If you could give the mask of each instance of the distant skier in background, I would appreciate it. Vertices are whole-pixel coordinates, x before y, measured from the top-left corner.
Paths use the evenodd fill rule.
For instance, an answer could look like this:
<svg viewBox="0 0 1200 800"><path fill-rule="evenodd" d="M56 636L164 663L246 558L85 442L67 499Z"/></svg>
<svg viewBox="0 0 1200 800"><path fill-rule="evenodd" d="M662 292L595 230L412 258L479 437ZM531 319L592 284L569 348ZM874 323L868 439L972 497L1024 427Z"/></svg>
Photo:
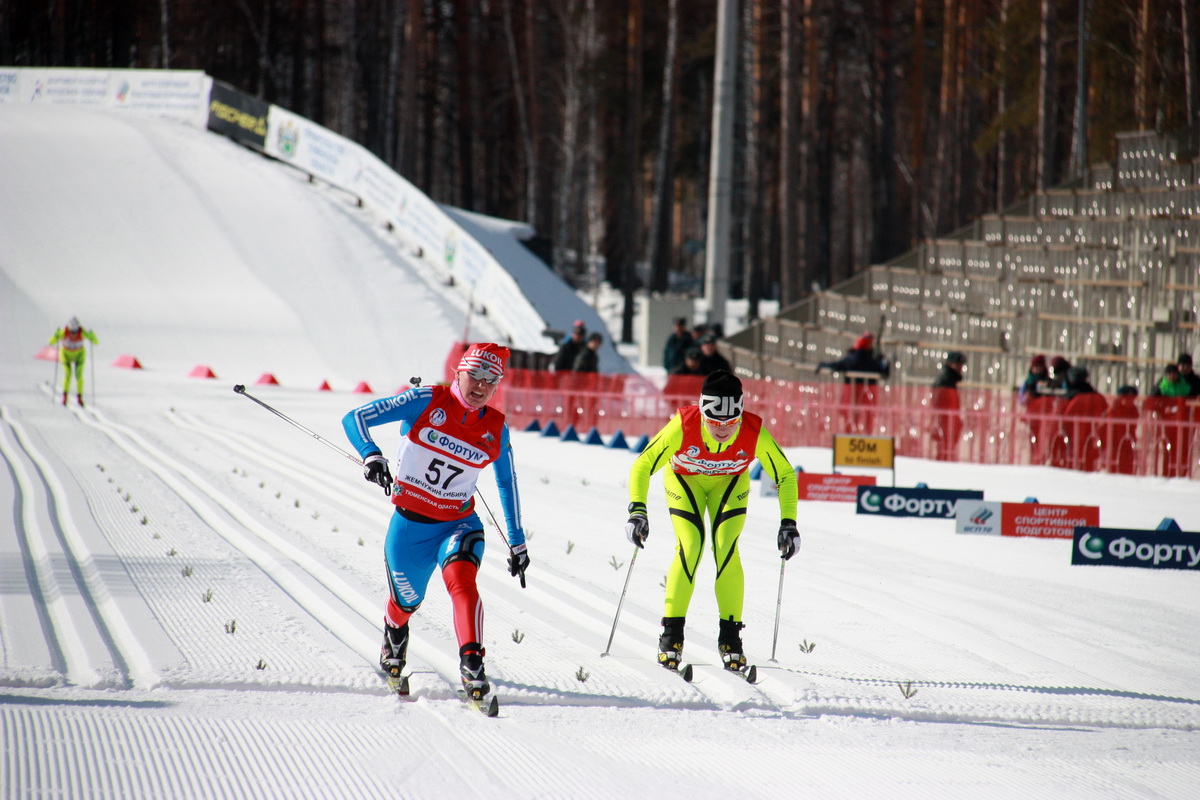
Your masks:
<svg viewBox="0 0 1200 800"><path fill-rule="evenodd" d="M98 339L92 330L83 329L77 317L72 317L64 327L56 330L50 339L49 345L59 345L59 359L64 371L62 393L62 405L67 404L73 370L75 379L78 405L83 406L84 378L84 367L86 360L85 339L94 345L98 344Z"/></svg>
<svg viewBox="0 0 1200 800"><path fill-rule="evenodd" d="M685 619L708 538L717 572L714 587L719 613L718 649L725 668L735 672L748 669L740 634L744 596L744 573L737 544L745 523L750 486L749 467L757 457L767 475L776 482L781 520L776 541L782 559L790 559L800 545L795 519L797 503L797 482L793 467L758 415L744 411L741 380L728 371L717 371L705 377L698 406L682 407L638 456L630 468L627 538L638 547L643 547L649 532L646 503L651 476L666 466L663 482L677 543L677 553L667 572L662 635L659 640L658 663L675 671L681 666Z"/></svg>
<svg viewBox="0 0 1200 800"><path fill-rule="evenodd" d="M399 678L404 667L409 640L409 619L422 603L432 571L439 566L452 602L454 627L459 647L461 680L468 695L479 701L491 692L484 670L483 609L476 582L485 547L484 527L475 509L474 496L477 479L484 468L492 465L507 527L510 575L522 577L529 564L508 427L502 413L487 405L496 392L511 351L494 343L475 343L466 349L451 384L415 388L393 397L378 399L344 415L343 430L364 461L364 477L389 492L395 506L384 545L390 595L386 606L380 666L390 678ZM399 421L401 437L395 461L397 469L394 481L381 450L371 437L368 428Z"/></svg>

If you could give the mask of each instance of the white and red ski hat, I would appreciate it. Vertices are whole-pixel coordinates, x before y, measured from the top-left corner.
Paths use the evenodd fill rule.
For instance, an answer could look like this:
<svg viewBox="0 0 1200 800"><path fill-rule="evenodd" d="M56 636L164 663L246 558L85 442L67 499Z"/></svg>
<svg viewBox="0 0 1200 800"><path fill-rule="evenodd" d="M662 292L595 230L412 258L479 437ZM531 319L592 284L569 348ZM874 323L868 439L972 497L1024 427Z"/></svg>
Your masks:
<svg viewBox="0 0 1200 800"><path fill-rule="evenodd" d="M494 343L487 342L471 344L467 347L456 369L457 372L468 371L478 369L492 373L498 378L503 378L506 363L511 354L510 348Z"/></svg>

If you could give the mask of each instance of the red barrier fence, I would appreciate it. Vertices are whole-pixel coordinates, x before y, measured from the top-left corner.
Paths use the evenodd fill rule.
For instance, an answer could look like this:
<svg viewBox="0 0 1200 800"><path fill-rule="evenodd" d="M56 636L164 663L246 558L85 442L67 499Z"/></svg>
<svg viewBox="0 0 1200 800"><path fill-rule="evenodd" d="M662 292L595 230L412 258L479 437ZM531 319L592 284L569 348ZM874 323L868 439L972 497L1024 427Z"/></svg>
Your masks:
<svg viewBox="0 0 1200 800"><path fill-rule="evenodd" d="M831 446L834 433L894 437L897 455L974 463L1039 464L1078 470L1200 479L1200 403L1173 398L1088 396L1088 403L1068 403L1062 398L1041 398L1022 408L1015 392L966 388L937 397L931 388L884 386L848 395L840 384L744 380L747 409L759 414L782 446ZM657 432L679 407L697 402L702 378L673 378L662 388L642 376L582 374L508 370L496 402L508 415L510 427L520 431L536 420L543 428L552 420L560 431L571 425L582 436L594 428L606 438L620 430L628 441Z"/></svg>
<svg viewBox="0 0 1200 800"><path fill-rule="evenodd" d="M747 409L760 415L781 446L831 447L835 433L894 437L897 455L974 463L1046 465L1086 471L1200 479L1200 400L1176 398L1082 395L1070 400L1043 396L1022 407L1015 392L965 388L948 393L912 386L849 387L842 384L743 379ZM639 375L557 373L510 368L493 403L505 411L511 429L522 430L535 421L544 428L552 420L560 431L571 425L582 436L594 428L606 438L620 430L630 443L642 435L653 436L681 406L697 403L702 377L670 376L663 387ZM449 379L462 347L456 346L446 360Z"/></svg>

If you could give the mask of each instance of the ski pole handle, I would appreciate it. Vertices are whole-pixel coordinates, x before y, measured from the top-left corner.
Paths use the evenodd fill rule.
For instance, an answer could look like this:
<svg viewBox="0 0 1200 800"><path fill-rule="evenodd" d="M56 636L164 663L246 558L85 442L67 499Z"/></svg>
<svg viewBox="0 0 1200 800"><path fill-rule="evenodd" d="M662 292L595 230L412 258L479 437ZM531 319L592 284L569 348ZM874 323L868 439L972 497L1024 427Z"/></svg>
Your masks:
<svg viewBox="0 0 1200 800"><path fill-rule="evenodd" d="M246 392L244 385L238 384L233 387L234 392L246 397L310 436L359 466L364 466L364 462L360 459L291 418L250 394Z"/></svg>

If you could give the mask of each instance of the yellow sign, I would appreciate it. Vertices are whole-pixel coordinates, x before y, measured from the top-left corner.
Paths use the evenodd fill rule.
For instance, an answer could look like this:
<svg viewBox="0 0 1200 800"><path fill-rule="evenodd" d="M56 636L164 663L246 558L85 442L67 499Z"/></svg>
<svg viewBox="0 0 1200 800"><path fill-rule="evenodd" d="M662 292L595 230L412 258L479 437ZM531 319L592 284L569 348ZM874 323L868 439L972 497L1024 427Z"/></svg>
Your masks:
<svg viewBox="0 0 1200 800"><path fill-rule="evenodd" d="M871 437L844 435L834 435L834 466L879 468L894 469L894 439L890 437Z"/></svg>

